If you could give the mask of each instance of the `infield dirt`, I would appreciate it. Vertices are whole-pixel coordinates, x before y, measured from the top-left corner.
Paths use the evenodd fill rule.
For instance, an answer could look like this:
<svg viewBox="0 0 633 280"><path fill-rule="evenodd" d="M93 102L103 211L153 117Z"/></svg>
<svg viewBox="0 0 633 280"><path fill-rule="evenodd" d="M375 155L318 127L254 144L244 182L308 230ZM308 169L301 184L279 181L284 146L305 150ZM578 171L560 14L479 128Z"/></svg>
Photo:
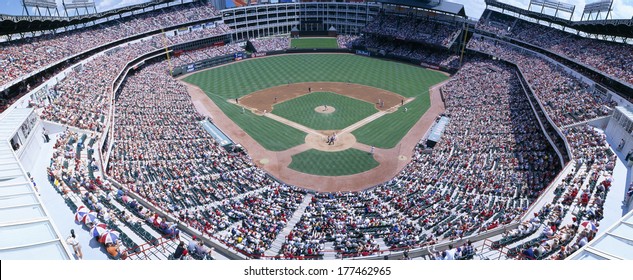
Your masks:
<svg viewBox="0 0 633 280"><path fill-rule="evenodd" d="M309 82L307 83L297 83L278 86L269 88L251 93L238 99L237 103L241 106L251 109L255 114L261 114L273 111L273 105L314 92L333 92L341 95L371 103L380 111L385 111L402 103L407 101L407 98L389 91L373 87L357 84L334 82ZM232 103L236 103L235 99L227 101Z"/></svg>

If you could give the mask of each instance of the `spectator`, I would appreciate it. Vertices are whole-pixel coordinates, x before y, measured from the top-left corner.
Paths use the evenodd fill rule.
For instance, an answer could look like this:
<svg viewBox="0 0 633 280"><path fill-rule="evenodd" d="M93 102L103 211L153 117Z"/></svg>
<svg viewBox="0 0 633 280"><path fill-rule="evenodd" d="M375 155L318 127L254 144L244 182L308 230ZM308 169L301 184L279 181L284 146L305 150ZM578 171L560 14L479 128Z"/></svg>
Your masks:
<svg viewBox="0 0 633 280"><path fill-rule="evenodd" d="M463 245L461 252L461 256L460 259L467 260L472 259L475 254L475 249L474 249L470 240L466 240L468 241Z"/></svg>
<svg viewBox="0 0 633 280"><path fill-rule="evenodd" d="M198 240L196 243L195 247L195 251L194 251L197 258L201 259L205 259L207 258L212 259L212 258L211 254L212 250L206 248L202 240Z"/></svg>
<svg viewBox="0 0 633 280"><path fill-rule="evenodd" d="M106 250L110 257L115 260L123 260L127 259L127 253L125 252L121 252L121 244L119 240L117 240L116 244L110 243L106 243Z"/></svg>
<svg viewBox="0 0 633 280"><path fill-rule="evenodd" d="M71 229L70 234L71 232L70 236L67 237L66 242L68 245L72 246L74 252L76 257L80 260L84 259L83 258L83 254L81 248L81 246L79 242L76 238L75 234L74 229Z"/></svg>
<svg viewBox="0 0 633 280"><path fill-rule="evenodd" d="M180 242L172 256L173 259L176 260L182 260L187 258L188 252L185 246L184 241L180 241Z"/></svg>
<svg viewBox="0 0 633 280"><path fill-rule="evenodd" d="M196 252L196 248L197 242L195 234L193 237L192 235L192 240L188 242L187 251L191 254L195 254Z"/></svg>
<svg viewBox="0 0 633 280"><path fill-rule="evenodd" d="M457 249L452 247L454 246L451 244L449 244L449 246L447 250L445 252L445 256L444 260L455 260L455 258L457 254Z"/></svg>

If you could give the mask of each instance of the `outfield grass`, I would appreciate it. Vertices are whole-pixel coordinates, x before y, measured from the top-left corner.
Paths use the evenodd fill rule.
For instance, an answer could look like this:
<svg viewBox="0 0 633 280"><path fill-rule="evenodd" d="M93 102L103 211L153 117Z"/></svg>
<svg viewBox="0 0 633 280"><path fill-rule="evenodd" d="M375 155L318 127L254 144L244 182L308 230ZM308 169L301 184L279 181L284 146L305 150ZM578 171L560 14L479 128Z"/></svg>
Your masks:
<svg viewBox="0 0 633 280"><path fill-rule="evenodd" d="M379 111L373 105L367 102L329 92L313 92L313 93L289 100L279 104L274 105L272 113L315 130L331 130L342 129L351 125ZM316 112L315 107L326 105L336 108L334 112L327 114Z"/></svg>
<svg viewBox="0 0 633 280"><path fill-rule="evenodd" d="M326 152L312 149L292 156L292 160L289 166L292 169L304 173L325 176L338 176L355 174L369 170L378 166L380 164L369 153L355 149L349 149L337 152Z"/></svg>
<svg viewBox="0 0 633 280"><path fill-rule="evenodd" d="M267 149L277 151L286 149L303 143L305 134L291 127L279 123L274 120L247 113L241 115L241 109L236 105L228 103L227 99L238 98L256 91L289 83L306 82L351 82L375 87L394 92L406 97L417 97L415 109L411 103L407 114L419 109L420 116L429 108L428 88L448 78L444 74L407 64L353 55L329 54L303 54L276 56L247 60L200 72L185 78L185 81L199 86L231 118L247 133ZM379 147L388 147L397 144L415 122L413 118L408 117L404 120L395 120L396 112L382 117L367 125L376 130L371 133L361 132L370 129L363 127L353 133L359 142Z"/></svg>
<svg viewBox="0 0 633 280"><path fill-rule="evenodd" d="M228 102L223 98L217 95L209 95L213 102L221 108L224 113L246 132L255 140L265 148L272 151L282 151L304 143L306 135L304 132L281 123L275 120L262 116L255 115L248 110L242 112L241 108ZM281 132L284 134L270 133L272 132Z"/></svg>
<svg viewBox="0 0 633 280"><path fill-rule="evenodd" d="M300 49L302 48L306 48L310 49L315 48L339 48L336 38L301 38L297 39L291 39L291 47Z"/></svg>
<svg viewBox="0 0 633 280"><path fill-rule="evenodd" d="M395 147L411 128L427 110L430 99L429 94L418 97L404 106L400 107L398 111L385 115L353 131L352 134L356 137L357 141L368 145L372 145L379 148L389 149ZM420 139L424 132L420 131ZM404 107L408 109L405 113Z"/></svg>

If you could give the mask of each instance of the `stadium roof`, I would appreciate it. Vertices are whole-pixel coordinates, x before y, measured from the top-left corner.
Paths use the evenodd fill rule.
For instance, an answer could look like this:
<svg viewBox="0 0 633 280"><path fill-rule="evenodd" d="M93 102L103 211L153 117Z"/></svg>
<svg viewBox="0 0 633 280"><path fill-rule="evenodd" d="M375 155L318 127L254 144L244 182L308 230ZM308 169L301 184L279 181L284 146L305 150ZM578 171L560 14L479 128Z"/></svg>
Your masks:
<svg viewBox="0 0 633 280"><path fill-rule="evenodd" d="M485 0L486 5L495 7L522 15L530 17L535 19L542 20L591 34L596 34L629 38L633 38L633 19L600 20L578 21L573 21L541 13L520 8L494 0Z"/></svg>
<svg viewBox="0 0 633 280"><path fill-rule="evenodd" d="M68 17L50 16L13 16L0 14L0 35L4 35L56 29L94 21L100 19L127 12L139 10L149 7L171 2L173 0L155 0L150 2L124 7L117 9L91 14Z"/></svg>
<svg viewBox="0 0 633 280"><path fill-rule="evenodd" d="M633 19L616 19L614 20L597 20L581 21L573 22L572 27L577 30L592 34L600 34L630 38L633 38Z"/></svg>
<svg viewBox="0 0 633 280"><path fill-rule="evenodd" d="M633 211L631 211L605 232L591 241L585 246L574 253L567 259L576 260L629 260L633 259Z"/></svg>
<svg viewBox="0 0 633 280"><path fill-rule="evenodd" d="M390 4L406 6L421 8L445 13L450 14L466 17L464 6L461 4L440 0L378 0L378 2L386 4Z"/></svg>
<svg viewBox="0 0 633 280"><path fill-rule="evenodd" d="M21 109L15 109L2 117L0 121L0 235L4 237L0 239L0 259L32 259L65 260L70 259L70 255L40 200L11 146L9 141L15 134L28 117L35 111L31 107ZM35 134L30 137L40 137Z"/></svg>

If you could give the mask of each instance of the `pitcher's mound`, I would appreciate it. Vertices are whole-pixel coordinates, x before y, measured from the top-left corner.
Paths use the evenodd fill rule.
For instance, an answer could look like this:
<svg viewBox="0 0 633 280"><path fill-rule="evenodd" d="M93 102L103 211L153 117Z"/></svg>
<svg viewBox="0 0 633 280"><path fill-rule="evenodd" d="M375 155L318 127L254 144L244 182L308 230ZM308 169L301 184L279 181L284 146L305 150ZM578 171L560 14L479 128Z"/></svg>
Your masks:
<svg viewBox="0 0 633 280"><path fill-rule="evenodd" d="M328 114L333 113L336 109L334 107L330 106L319 106L314 109L314 110L319 113Z"/></svg>

